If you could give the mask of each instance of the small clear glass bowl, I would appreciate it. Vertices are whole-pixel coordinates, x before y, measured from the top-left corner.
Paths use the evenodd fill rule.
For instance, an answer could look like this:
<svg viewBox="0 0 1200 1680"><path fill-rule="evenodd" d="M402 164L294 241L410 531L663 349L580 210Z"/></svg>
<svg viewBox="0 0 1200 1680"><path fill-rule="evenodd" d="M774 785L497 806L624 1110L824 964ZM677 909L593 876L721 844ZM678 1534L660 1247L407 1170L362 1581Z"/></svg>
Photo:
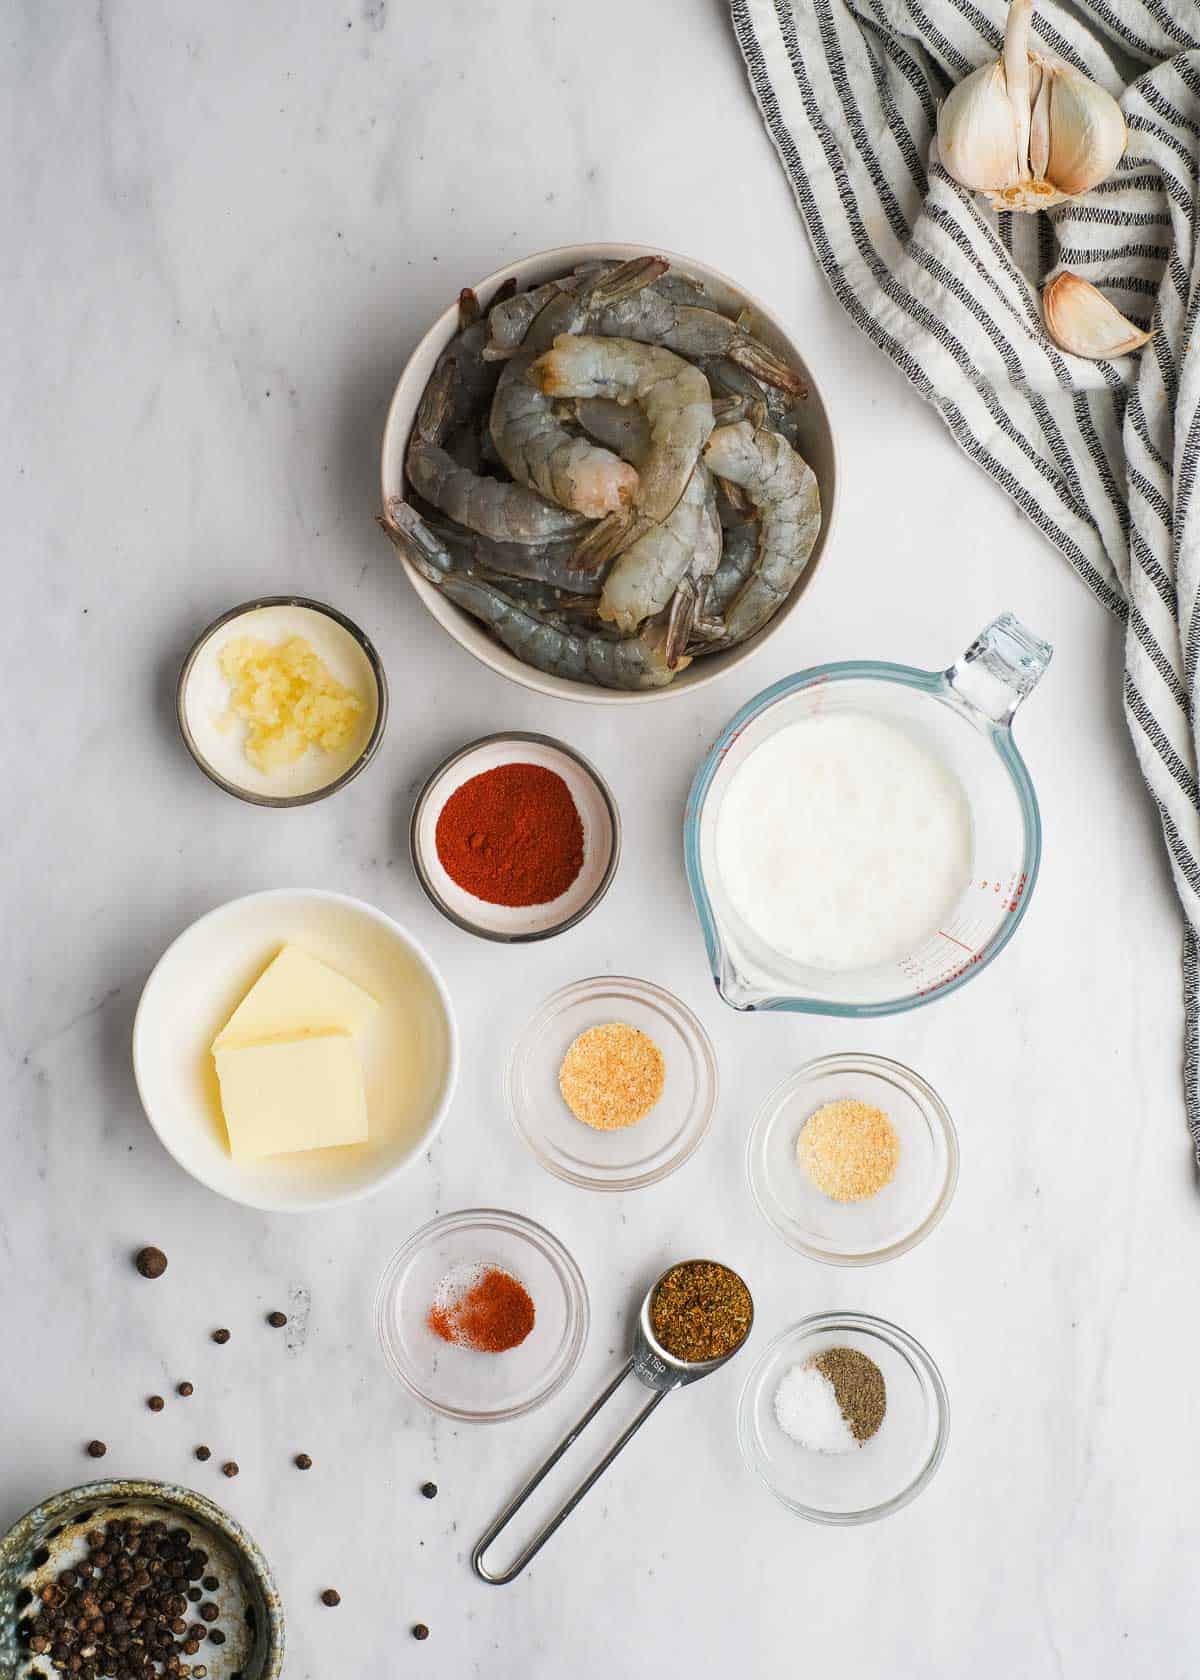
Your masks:
<svg viewBox="0 0 1200 1680"><path fill-rule="evenodd" d="M627 1191L660 1181L681 1166L699 1146L708 1130L717 1101L719 1080L715 1051L701 1023L679 999L649 981L619 976L598 976L569 985L549 997L516 1040L508 1058L505 1085L510 1115L518 1135L548 1172L577 1186L599 1191ZM596 1129L575 1118L559 1090L559 1069L572 1041L587 1028L618 1021L642 1030L656 1043L665 1060L665 1084L658 1102L638 1123L612 1132Z"/></svg>
<svg viewBox="0 0 1200 1680"><path fill-rule="evenodd" d="M831 1525L854 1525L886 1517L912 1500L929 1483L944 1456L949 1432L949 1400L943 1379L930 1355L913 1337L887 1321L858 1313L823 1313L806 1318L779 1335L759 1357L743 1385L738 1408L738 1438L747 1464L781 1502L808 1520ZM887 1408L878 1432L857 1449L832 1455L805 1448L785 1433L774 1415L774 1393L788 1370L833 1347L853 1347L874 1361L885 1378Z"/></svg>
<svg viewBox="0 0 1200 1680"><path fill-rule="evenodd" d="M808 1257L831 1264L851 1266L881 1263L909 1250L926 1237L945 1213L957 1184L959 1156L956 1132L947 1107L935 1091L917 1073L885 1057L857 1053L824 1056L803 1066L768 1097L752 1126L747 1148L747 1169L752 1192L762 1214L790 1246ZM900 1141L899 1161L893 1180L872 1196L856 1202L838 1203L816 1187L796 1158L796 1141L808 1117L824 1104L843 1098L874 1104L888 1114Z"/></svg>
<svg viewBox="0 0 1200 1680"><path fill-rule="evenodd" d="M390 1370L413 1395L436 1412L467 1422L488 1422L514 1418L535 1409L561 1389L576 1368L587 1337L590 1315L587 1287L575 1261L554 1235L527 1218L502 1210L470 1209L438 1217L417 1231L389 1261L377 1287L374 1309L375 1326ZM518 1278L532 1297L535 1309L534 1328L519 1346L499 1353L483 1352L445 1342L430 1329L426 1319L441 1283L454 1272L477 1265L497 1267Z"/></svg>

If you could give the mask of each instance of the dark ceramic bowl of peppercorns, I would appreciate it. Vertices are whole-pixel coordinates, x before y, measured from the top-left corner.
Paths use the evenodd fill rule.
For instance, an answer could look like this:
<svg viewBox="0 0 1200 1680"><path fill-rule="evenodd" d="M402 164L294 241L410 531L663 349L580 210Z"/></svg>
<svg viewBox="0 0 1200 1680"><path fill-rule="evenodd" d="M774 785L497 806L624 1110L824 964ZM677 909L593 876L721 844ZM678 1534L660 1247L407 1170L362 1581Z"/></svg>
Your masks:
<svg viewBox="0 0 1200 1680"><path fill-rule="evenodd" d="M117 1675L123 1680L155 1680L160 1673L200 1680L279 1680L283 1670L284 1626L279 1596L263 1553L239 1523L211 1500L188 1489L156 1481L107 1480L88 1484L54 1495L24 1515L0 1541L0 1680L61 1673L84 1680Z"/></svg>

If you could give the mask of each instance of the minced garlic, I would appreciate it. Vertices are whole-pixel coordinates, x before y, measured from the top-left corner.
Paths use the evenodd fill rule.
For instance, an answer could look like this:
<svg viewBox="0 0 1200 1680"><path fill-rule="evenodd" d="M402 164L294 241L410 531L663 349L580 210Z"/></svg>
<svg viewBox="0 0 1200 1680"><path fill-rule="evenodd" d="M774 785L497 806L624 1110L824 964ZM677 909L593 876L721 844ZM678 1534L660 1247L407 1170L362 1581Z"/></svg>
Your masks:
<svg viewBox="0 0 1200 1680"><path fill-rule="evenodd" d="M336 680L307 640L295 635L279 644L245 635L230 641L220 652L220 669L232 689L228 711L221 723L226 729L239 719L247 725L243 751L248 762L267 774L298 762L312 745L332 754L348 745L365 705L361 698Z"/></svg>

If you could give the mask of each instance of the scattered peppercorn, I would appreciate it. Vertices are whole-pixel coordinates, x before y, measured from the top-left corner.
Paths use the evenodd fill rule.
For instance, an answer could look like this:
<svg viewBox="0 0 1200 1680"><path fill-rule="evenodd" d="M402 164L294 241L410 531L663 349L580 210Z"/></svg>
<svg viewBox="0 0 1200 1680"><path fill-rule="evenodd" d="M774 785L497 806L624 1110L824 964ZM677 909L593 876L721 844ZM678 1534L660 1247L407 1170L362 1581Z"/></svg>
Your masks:
<svg viewBox="0 0 1200 1680"><path fill-rule="evenodd" d="M140 1275L148 1279L158 1279L163 1275L168 1265L167 1256L155 1246L147 1246L138 1251L135 1257L135 1266Z"/></svg>
<svg viewBox="0 0 1200 1680"><path fill-rule="evenodd" d="M218 1590L220 1583L218 1578L212 1575L204 1577L202 1583L204 1590L211 1593Z"/></svg>
<svg viewBox="0 0 1200 1680"><path fill-rule="evenodd" d="M201 1462L207 1462L211 1457L211 1449L206 1445L198 1445L195 1450L195 1458Z"/></svg>
<svg viewBox="0 0 1200 1680"><path fill-rule="evenodd" d="M326 1606L335 1607L341 1603L341 1595L336 1589L328 1588L321 1593L321 1600Z"/></svg>
<svg viewBox="0 0 1200 1680"><path fill-rule="evenodd" d="M427 1625L418 1622L412 1629L412 1635L417 1640L422 1641L428 1638L430 1631Z"/></svg>
<svg viewBox="0 0 1200 1680"><path fill-rule="evenodd" d="M88 1443L86 1450L89 1456L95 1459L101 1458L106 1455L107 1449L106 1443L98 1439L94 1439Z"/></svg>
<svg viewBox="0 0 1200 1680"><path fill-rule="evenodd" d="M226 1328L220 1328L213 1331L211 1339L215 1344L222 1345L228 1343L231 1337L231 1332Z"/></svg>
<svg viewBox="0 0 1200 1680"><path fill-rule="evenodd" d="M151 1395L147 1401L147 1408L156 1413L161 1412L164 1408L165 1402L162 1396L158 1395Z"/></svg>
<svg viewBox="0 0 1200 1680"><path fill-rule="evenodd" d="M437 1486L433 1481L428 1481L421 1485L420 1491L425 1498L431 1500L437 1496L438 1490Z"/></svg>
<svg viewBox="0 0 1200 1680"><path fill-rule="evenodd" d="M220 1645L224 1644L226 1640L226 1636L224 1632L218 1628L213 1627L208 1631L208 1638L210 1642L216 1645Z"/></svg>
<svg viewBox="0 0 1200 1680"><path fill-rule="evenodd" d="M311 1468L313 1461L309 1455L305 1453L300 1453L295 1456L294 1461L295 1466L301 1470L307 1470Z"/></svg>
<svg viewBox="0 0 1200 1680"><path fill-rule="evenodd" d="M205 1623L210 1623L216 1620L219 1614L218 1606L214 1603L210 1602L206 1602L202 1606L198 1614Z"/></svg>
<svg viewBox="0 0 1200 1680"><path fill-rule="evenodd" d="M178 1383L176 1391L179 1396L184 1397L190 1397L194 1392L194 1387L192 1383L188 1381Z"/></svg>
<svg viewBox="0 0 1200 1680"><path fill-rule="evenodd" d="M282 1328L288 1323L287 1317L284 1313L276 1310L267 1315L267 1323L274 1328Z"/></svg>
<svg viewBox="0 0 1200 1680"><path fill-rule="evenodd" d="M222 1465L222 1473L228 1478L235 1477L239 1472L239 1466L236 1461L228 1461Z"/></svg>
<svg viewBox="0 0 1200 1680"><path fill-rule="evenodd" d="M196 1587L190 1587L187 1591L186 1596L187 1600L192 1603L199 1603L203 1596L201 1589Z"/></svg>

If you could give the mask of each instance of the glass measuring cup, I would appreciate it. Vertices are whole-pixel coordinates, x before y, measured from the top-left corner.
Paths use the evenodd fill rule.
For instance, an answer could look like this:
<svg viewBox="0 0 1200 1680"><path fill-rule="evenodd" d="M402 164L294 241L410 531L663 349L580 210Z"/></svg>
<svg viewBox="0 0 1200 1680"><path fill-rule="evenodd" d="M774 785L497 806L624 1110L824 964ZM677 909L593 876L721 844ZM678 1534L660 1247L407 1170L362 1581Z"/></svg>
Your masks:
<svg viewBox="0 0 1200 1680"><path fill-rule="evenodd" d="M685 863L714 978L721 996L734 1008L866 1017L904 1012L955 990L989 964L1011 939L1028 906L1040 865L1041 829L1034 787L1011 735L1013 716L1048 666L1052 648L1007 612L988 624L962 656L943 673L876 661L851 661L815 667L782 680L747 703L729 724L695 775L684 818ZM716 864L716 826L722 800L741 763L771 736L794 722L839 711L873 716L902 730L957 777L970 807L973 843L971 880L952 911L916 949L894 961L838 972L806 966L771 949L737 912L723 887Z"/></svg>
<svg viewBox="0 0 1200 1680"><path fill-rule="evenodd" d="M639 1311L632 1352L615 1376L484 1532L471 1553L471 1565L478 1578L490 1584L507 1584L515 1580L666 1397L676 1389L696 1381L721 1367L743 1347L753 1326L753 1304L741 1339L725 1353L707 1360L687 1362L672 1355L655 1336L651 1314L655 1294L665 1278L679 1267L698 1263L684 1261L667 1268L646 1293ZM487 1551L549 1473L617 1391L631 1372L653 1394L589 1473L502 1572L494 1572L484 1561ZM729 1267L720 1268L738 1278Z"/></svg>

